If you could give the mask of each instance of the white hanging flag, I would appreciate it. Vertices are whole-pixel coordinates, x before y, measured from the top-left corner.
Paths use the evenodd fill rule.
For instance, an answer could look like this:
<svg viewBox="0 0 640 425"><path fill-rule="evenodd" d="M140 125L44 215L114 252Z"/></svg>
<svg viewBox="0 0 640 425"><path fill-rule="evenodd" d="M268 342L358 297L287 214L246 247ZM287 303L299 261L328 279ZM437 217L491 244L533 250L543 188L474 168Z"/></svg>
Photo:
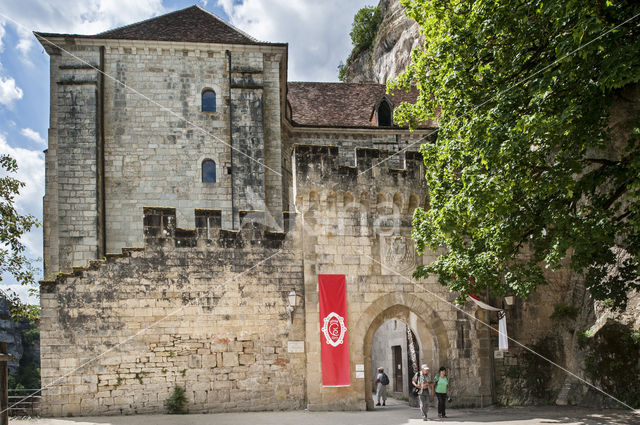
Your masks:
<svg viewBox="0 0 640 425"><path fill-rule="evenodd" d="M499 336L498 340L499 344L499 350L504 351L508 351L508 339L507 332L506 315L504 310L491 306L481 301L475 296L470 294L471 300L475 302L479 307L490 311L494 311L498 312L499 324L498 333L499 331Z"/></svg>

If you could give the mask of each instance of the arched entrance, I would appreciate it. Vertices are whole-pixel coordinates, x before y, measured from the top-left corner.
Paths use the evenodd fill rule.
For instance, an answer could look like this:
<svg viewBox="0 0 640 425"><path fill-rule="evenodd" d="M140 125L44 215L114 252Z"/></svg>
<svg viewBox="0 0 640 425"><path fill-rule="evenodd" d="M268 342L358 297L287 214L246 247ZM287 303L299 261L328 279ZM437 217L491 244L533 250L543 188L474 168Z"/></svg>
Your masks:
<svg viewBox="0 0 640 425"><path fill-rule="evenodd" d="M415 295L396 293L385 295L372 303L363 313L358 323L357 329L366 329L362 339L362 351L364 362L365 375L364 390L364 398L367 410L371 410L375 407L371 391L373 383L371 347L375 333L382 324L392 319L397 319L407 324L416 336L416 344L420 350L418 356L421 362L431 363L435 368L437 364L445 364L449 348L449 344L444 325L436 312L422 299Z"/></svg>
<svg viewBox="0 0 640 425"><path fill-rule="evenodd" d="M382 367L389 378L390 382L386 389L389 396L395 398L411 398L410 381L413 374L417 371L422 359L421 355L422 351L417 336L407 322L399 319L392 319L386 321L375 331L371 349L372 368L370 372L373 378L371 391L375 395L377 387L375 381L379 368ZM410 321L415 322L410 316Z"/></svg>

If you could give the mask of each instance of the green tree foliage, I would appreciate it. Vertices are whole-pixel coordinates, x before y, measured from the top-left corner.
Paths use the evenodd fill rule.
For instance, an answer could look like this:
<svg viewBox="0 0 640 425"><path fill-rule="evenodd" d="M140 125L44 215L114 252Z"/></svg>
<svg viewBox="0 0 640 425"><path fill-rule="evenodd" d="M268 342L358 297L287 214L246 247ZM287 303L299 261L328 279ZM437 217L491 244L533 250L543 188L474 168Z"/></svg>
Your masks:
<svg viewBox="0 0 640 425"><path fill-rule="evenodd" d="M20 238L33 228L39 226L39 222L31 215L20 215L15 207L14 198L26 184L14 178L10 174L17 172L17 162L11 156L4 154L0 156L0 282L2 278L2 274L9 273L15 278L17 282L26 285L35 283L35 270L24 253L25 247ZM27 306L21 303L19 297L11 291L5 291L6 298L10 301L13 316L30 316L37 313L32 306Z"/></svg>
<svg viewBox="0 0 640 425"><path fill-rule="evenodd" d="M357 12L354 18L350 35L353 47L352 51L346 60L346 64L342 63L338 65L338 79L343 82L346 82L348 68L351 58L372 46L377 36L379 26L382 20L382 14L379 7L366 6Z"/></svg>
<svg viewBox="0 0 640 425"><path fill-rule="evenodd" d="M396 111L396 121L413 126L430 118L440 117L437 141L422 146L430 192L429 207L415 212L413 236L419 251L446 247L445 253L432 264L416 271L417 278L436 273L441 283L460 293L460 303L469 293L491 287L494 294L514 293L523 297L545 282L544 267L555 269L567 265L585 276L585 284L595 299L606 300L615 308L625 307L628 291L639 287L640 219L640 166L638 117L634 111L625 137L612 136L610 129L612 104L630 94L640 78L640 16L640 3L629 1L501 1L403 0L408 15L419 23L426 43L412 54L412 63L395 83L406 90L413 84L421 92L415 105L401 105ZM627 102L638 105L637 95Z"/></svg>
<svg viewBox="0 0 640 425"><path fill-rule="evenodd" d="M370 47L375 40L382 17L380 7L366 6L359 10L354 17L350 34L353 46L352 56Z"/></svg>

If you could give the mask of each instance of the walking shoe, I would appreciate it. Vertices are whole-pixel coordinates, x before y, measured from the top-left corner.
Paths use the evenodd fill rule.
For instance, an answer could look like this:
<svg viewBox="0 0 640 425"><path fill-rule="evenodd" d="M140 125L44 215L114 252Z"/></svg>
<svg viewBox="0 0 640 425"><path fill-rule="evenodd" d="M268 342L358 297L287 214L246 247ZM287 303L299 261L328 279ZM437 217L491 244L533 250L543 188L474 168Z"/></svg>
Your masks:
<svg viewBox="0 0 640 425"><path fill-rule="evenodd" d="M386 401L383 401L382 406L386 406Z"/></svg>
<svg viewBox="0 0 640 425"><path fill-rule="evenodd" d="M379 402L375 405L377 406L381 406L381 404Z"/></svg>

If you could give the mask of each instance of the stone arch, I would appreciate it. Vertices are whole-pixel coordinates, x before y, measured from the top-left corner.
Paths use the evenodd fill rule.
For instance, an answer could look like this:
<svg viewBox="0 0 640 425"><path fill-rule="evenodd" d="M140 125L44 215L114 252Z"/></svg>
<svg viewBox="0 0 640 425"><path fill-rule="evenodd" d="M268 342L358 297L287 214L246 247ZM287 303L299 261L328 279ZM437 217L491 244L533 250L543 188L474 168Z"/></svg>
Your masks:
<svg viewBox="0 0 640 425"><path fill-rule="evenodd" d="M385 193L381 192L377 194L376 203L376 212L380 215L391 214L392 208L390 202L389 204L389 199Z"/></svg>
<svg viewBox="0 0 640 425"><path fill-rule="evenodd" d="M319 196L317 191L312 189L309 193L308 202L308 211L313 211L318 210L319 206Z"/></svg>
<svg viewBox="0 0 640 425"><path fill-rule="evenodd" d="M409 198L408 207L408 214L412 215L419 204L419 199L417 194L412 193Z"/></svg>
<svg viewBox="0 0 640 425"><path fill-rule="evenodd" d="M392 104L386 96L383 96L376 109L377 121L377 126L391 126L393 123L393 112Z"/></svg>
<svg viewBox="0 0 640 425"><path fill-rule="evenodd" d="M352 202L353 204L354 198L353 193L350 191L345 191L343 197L343 204L345 208L349 206Z"/></svg>
<svg viewBox="0 0 640 425"><path fill-rule="evenodd" d="M360 196L360 202L365 209L366 210L368 210L369 204L369 193L367 192L362 192Z"/></svg>
<svg viewBox="0 0 640 425"><path fill-rule="evenodd" d="M371 392L372 383L371 368L371 347L376 330L386 321L392 319L399 319L407 323L417 337L421 352L419 357L426 361L437 360L438 364L446 364L449 350L449 339L443 322L436 311L424 300L415 294L400 293L396 292L384 295L374 301L370 305L361 315L351 333L350 340L357 341L362 341L362 346L356 343L354 347L357 351L354 357L363 359L365 372L364 387L364 397L367 410L373 410L374 403ZM411 312L417 319L414 327L410 322ZM432 350L430 343L432 342L436 345Z"/></svg>
<svg viewBox="0 0 640 425"><path fill-rule="evenodd" d="M326 201L326 205L328 210L332 212L336 212L336 194L333 190L329 190L327 194Z"/></svg>
<svg viewBox="0 0 640 425"><path fill-rule="evenodd" d="M395 214L402 214L403 212L404 201L402 193L396 192L393 197L394 213Z"/></svg>

